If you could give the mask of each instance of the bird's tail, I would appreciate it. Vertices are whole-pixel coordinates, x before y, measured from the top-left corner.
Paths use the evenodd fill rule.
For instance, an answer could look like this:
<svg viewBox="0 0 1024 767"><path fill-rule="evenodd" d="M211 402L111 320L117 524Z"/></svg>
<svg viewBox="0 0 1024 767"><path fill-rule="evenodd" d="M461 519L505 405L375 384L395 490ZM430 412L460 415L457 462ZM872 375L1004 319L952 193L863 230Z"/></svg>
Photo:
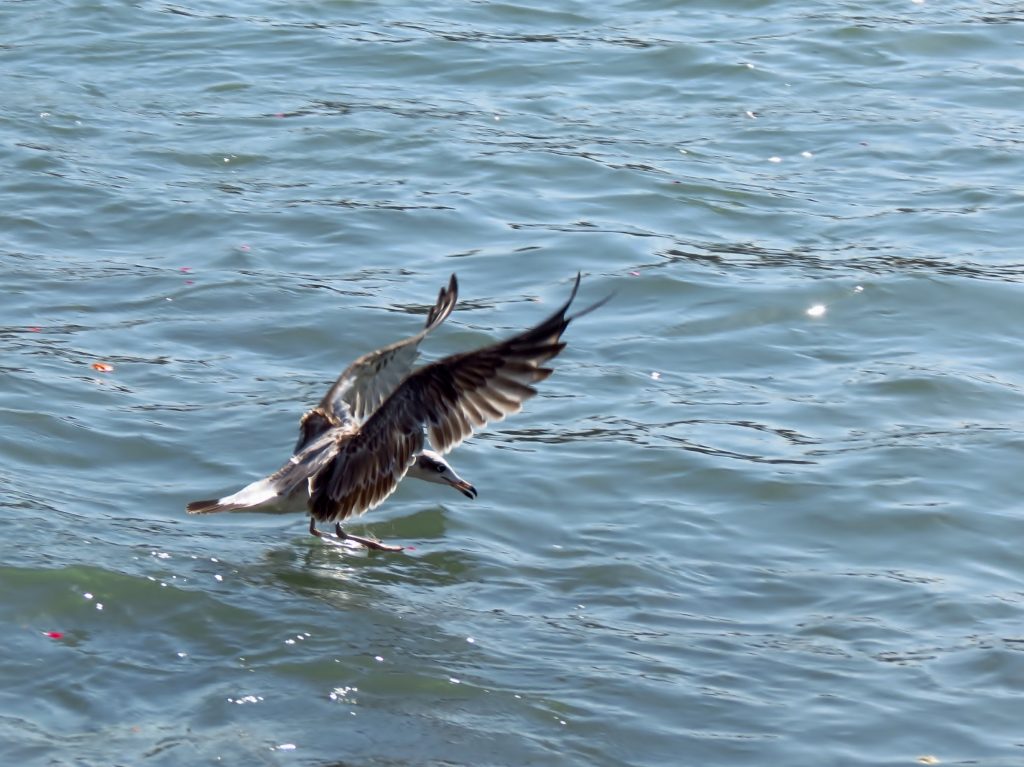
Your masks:
<svg viewBox="0 0 1024 767"><path fill-rule="evenodd" d="M220 503L219 500L213 499L205 500L194 501L187 504L186 509L187 513L192 514L207 514L230 510L232 508Z"/></svg>
<svg viewBox="0 0 1024 767"><path fill-rule="evenodd" d="M196 515L239 510L255 510L259 508L279 501L281 497L280 489L269 477L252 483L241 490L231 495L216 499L194 501L187 504L186 509L187 513Z"/></svg>

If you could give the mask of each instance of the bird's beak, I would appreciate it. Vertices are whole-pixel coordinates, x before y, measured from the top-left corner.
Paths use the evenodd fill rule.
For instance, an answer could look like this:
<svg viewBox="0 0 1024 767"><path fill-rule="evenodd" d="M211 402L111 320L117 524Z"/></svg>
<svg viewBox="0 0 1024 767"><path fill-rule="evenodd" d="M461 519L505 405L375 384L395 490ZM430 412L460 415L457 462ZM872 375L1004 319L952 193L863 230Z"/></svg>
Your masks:
<svg viewBox="0 0 1024 767"><path fill-rule="evenodd" d="M478 493L475 487L471 484L461 479L452 483L453 487L458 490L468 498L475 499Z"/></svg>

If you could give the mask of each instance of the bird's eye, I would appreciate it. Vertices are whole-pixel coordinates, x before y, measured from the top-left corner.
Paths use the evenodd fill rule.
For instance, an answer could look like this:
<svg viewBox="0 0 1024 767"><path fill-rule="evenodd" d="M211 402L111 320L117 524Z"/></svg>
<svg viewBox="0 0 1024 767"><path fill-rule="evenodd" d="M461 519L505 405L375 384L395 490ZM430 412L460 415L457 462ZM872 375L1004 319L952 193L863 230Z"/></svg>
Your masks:
<svg viewBox="0 0 1024 767"><path fill-rule="evenodd" d="M439 464L435 466L435 471L438 473L443 473L445 469L444 465Z"/></svg>

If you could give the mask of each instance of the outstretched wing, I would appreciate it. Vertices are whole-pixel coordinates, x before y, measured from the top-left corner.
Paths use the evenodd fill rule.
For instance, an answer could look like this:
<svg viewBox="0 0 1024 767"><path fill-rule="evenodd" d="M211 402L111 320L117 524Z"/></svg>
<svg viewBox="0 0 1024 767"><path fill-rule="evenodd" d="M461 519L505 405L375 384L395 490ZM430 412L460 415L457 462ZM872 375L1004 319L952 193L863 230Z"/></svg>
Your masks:
<svg viewBox="0 0 1024 767"><path fill-rule="evenodd" d="M533 385L549 376L553 370L542 366L563 350L566 344L559 339L573 318L565 315L577 292L580 280L579 274L568 301L542 323L507 340L472 352L452 355L425 366L408 376L385 402L365 421L358 435L341 446L334 460L312 481L310 506L313 516L322 521L339 520L377 506L393 492L424 444L424 429L437 451L448 452L479 428L519 411L524 401L537 393ZM579 317L605 303L608 297L574 316Z"/></svg>
<svg viewBox="0 0 1024 767"><path fill-rule="evenodd" d="M362 356L344 370L316 408L306 413L300 424L300 434L295 449L296 453L331 427L364 422L397 387L409 373L418 355L418 348L421 341L450 315L457 301L458 287L456 276L452 274L448 285L440 290L435 304L428 313L425 327L415 335Z"/></svg>

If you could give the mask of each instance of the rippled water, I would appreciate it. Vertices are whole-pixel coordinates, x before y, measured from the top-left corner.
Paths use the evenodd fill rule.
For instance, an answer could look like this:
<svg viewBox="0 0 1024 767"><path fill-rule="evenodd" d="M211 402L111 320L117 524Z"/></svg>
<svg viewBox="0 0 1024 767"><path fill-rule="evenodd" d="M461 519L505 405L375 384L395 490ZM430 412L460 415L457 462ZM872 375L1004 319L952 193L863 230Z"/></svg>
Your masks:
<svg viewBox="0 0 1024 767"><path fill-rule="evenodd" d="M546 3L68 2L0 3L0 269L0 429L3 520L0 756L15 765L552 765L1024 763L1019 696L1024 674L1020 463L1024 441L1020 308L1024 231L1021 9L1011 2ZM424 347L428 359L488 342L533 323L564 298L578 269L584 302L617 290L615 302L572 325L556 372L522 414L484 432L452 455L481 498L411 483L357 527L411 549L402 555L346 554L312 539L299 516L185 517L184 502L232 490L279 465L292 447L297 419L352 357L414 331L449 273L459 273L463 303Z"/></svg>

